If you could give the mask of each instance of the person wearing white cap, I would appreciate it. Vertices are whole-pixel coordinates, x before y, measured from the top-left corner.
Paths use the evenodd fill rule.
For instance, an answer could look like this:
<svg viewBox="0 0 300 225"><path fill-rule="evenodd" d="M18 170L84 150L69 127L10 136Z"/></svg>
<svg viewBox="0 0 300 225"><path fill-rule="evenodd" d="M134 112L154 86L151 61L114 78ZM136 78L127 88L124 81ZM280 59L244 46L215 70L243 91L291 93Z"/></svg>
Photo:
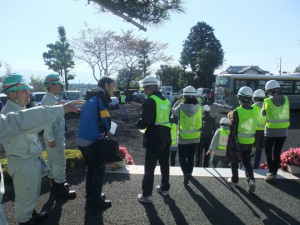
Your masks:
<svg viewBox="0 0 300 225"><path fill-rule="evenodd" d="M138 201L144 203L153 203L152 193L154 181L154 173L157 161L159 161L161 173L161 182L156 187L157 192L164 196L169 195L170 184L169 181L169 160L171 140L170 120L171 108L170 102L163 95L159 90L160 83L155 76L148 76L140 81L140 86L144 88L144 92L148 97L143 104L141 117L135 126L139 129L146 129L145 134L144 133L146 151L145 160L144 175L142 183L143 194L138 194Z"/></svg>
<svg viewBox="0 0 300 225"><path fill-rule="evenodd" d="M190 86L183 89L183 95L180 96L178 100L174 105L172 109L172 113L179 118L178 127L178 147L179 161L182 171L184 175L184 185L187 185L192 176L193 169L194 165L194 155L200 141L200 137L201 135L200 130L202 126L202 110L197 99L197 92L194 87ZM184 101L182 105L180 102L184 97Z"/></svg>
<svg viewBox="0 0 300 225"><path fill-rule="evenodd" d="M276 179L276 178L280 163L280 155L285 141L288 135L288 130L290 123L290 108L289 101L287 96L283 96L280 91L280 84L275 80L269 80L265 86L265 90L269 97L264 99L264 103L262 109L262 115L266 116L265 137L265 149L269 172L264 180L269 181Z"/></svg>
<svg viewBox="0 0 300 225"><path fill-rule="evenodd" d="M242 86L238 91L237 96L240 106L235 109L229 113L229 118L232 118L230 126L230 134L228 140L228 145L237 141L240 150L238 158L235 152L231 151L235 149L230 146L227 147L226 155L231 162L232 178L231 176L228 180L229 183L235 186L238 186L239 177L238 174L239 162L242 161L245 169L245 172L248 184L248 192L255 192L256 187L254 175L252 166L251 161L251 155L252 151L255 141L255 137L257 121L257 116L256 111L251 105L251 100L253 96L253 92L251 88L246 86Z"/></svg>
<svg viewBox="0 0 300 225"><path fill-rule="evenodd" d="M264 141L265 143L264 137L264 133L266 117L261 115L261 112L263 103L265 96L265 92L261 89L257 89L253 94L253 102L252 107L256 110L258 119L256 130L255 139L255 147L253 169L258 169L261 159L262 149L263 151L264 145Z"/></svg>
<svg viewBox="0 0 300 225"><path fill-rule="evenodd" d="M230 132L229 127L229 119L225 117L222 117L220 121L220 128L216 130L216 131L213 137L210 145L209 150L207 153L212 155L211 160L211 167L216 168L218 163L221 162L221 167L223 168L227 168L229 167L229 163L226 157L226 149Z"/></svg>

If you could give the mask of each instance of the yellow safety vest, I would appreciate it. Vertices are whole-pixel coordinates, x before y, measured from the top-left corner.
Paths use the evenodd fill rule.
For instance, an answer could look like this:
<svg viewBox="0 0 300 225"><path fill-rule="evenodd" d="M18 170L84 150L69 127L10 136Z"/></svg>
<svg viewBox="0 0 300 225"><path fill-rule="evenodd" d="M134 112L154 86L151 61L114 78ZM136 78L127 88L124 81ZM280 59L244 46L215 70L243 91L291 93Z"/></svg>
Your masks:
<svg viewBox="0 0 300 225"><path fill-rule="evenodd" d="M228 141L228 136L229 138L230 130L228 129L224 129L222 126L219 130L219 134L218 147L217 145L218 150L226 150L227 145Z"/></svg>
<svg viewBox="0 0 300 225"><path fill-rule="evenodd" d="M155 95L151 95L150 98L151 98L155 101L156 105L156 118L155 125L160 125L169 127L171 126L169 120L169 118L171 110L170 101L166 99L164 100L161 99Z"/></svg>
<svg viewBox="0 0 300 225"><path fill-rule="evenodd" d="M253 144L255 141L255 135L256 131L257 119L256 110L252 108L253 109L246 109L240 106L236 108L238 115L239 121L238 128L238 132L237 136L238 138L238 142L241 144Z"/></svg>
<svg viewBox="0 0 300 225"><path fill-rule="evenodd" d="M121 104L124 104L126 100L126 96L124 95L120 95Z"/></svg>
<svg viewBox="0 0 300 225"><path fill-rule="evenodd" d="M285 102L282 106L278 106L274 105L274 104L270 98L264 99L264 107L266 111L266 126L269 128L275 129L279 129L288 128L290 124L290 110L289 101L286 95L285 97Z"/></svg>
<svg viewBox="0 0 300 225"><path fill-rule="evenodd" d="M259 105L253 104L252 107L256 110L258 121L257 119L257 123L256 130L264 130L266 121L266 117L261 115L261 107L257 106Z"/></svg>
<svg viewBox="0 0 300 225"><path fill-rule="evenodd" d="M179 133L181 138L190 140L191 139L196 139L200 137L200 130L202 126L202 111L200 105L196 114L195 114L191 117L187 116L181 108L179 114L180 114L179 119Z"/></svg>
<svg viewBox="0 0 300 225"><path fill-rule="evenodd" d="M171 143L171 147L173 147L177 146L177 124L173 123L171 125L171 138L172 142Z"/></svg>
<svg viewBox="0 0 300 225"><path fill-rule="evenodd" d="M201 104L203 103L203 99L199 97L197 97L197 99L200 105Z"/></svg>

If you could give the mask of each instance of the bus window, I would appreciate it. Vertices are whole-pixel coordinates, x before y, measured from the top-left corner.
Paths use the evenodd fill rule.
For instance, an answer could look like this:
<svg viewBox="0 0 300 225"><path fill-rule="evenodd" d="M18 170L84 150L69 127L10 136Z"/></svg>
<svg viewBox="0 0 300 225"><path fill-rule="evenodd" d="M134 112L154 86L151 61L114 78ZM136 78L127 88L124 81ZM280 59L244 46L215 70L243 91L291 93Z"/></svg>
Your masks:
<svg viewBox="0 0 300 225"><path fill-rule="evenodd" d="M249 84L246 86L249 86L253 91L253 93L256 89L257 85L256 86L256 81L254 80L249 80Z"/></svg>
<svg viewBox="0 0 300 225"><path fill-rule="evenodd" d="M260 89L265 90L265 88L266 80L259 80L258 83L257 89Z"/></svg>
<svg viewBox="0 0 300 225"><path fill-rule="evenodd" d="M300 81L295 81L295 88L294 93L296 94L300 94Z"/></svg>
<svg viewBox="0 0 300 225"><path fill-rule="evenodd" d="M218 87L229 87L229 79L231 78L227 77L219 76L216 78L216 82L215 86Z"/></svg>
<svg viewBox="0 0 300 225"><path fill-rule="evenodd" d="M280 89L283 95L284 94L292 94L293 92L293 81L287 80L278 80L278 81L280 85Z"/></svg>
<svg viewBox="0 0 300 225"><path fill-rule="evenodd" d="M248 86L247 83L247 81L245 80L241 80L237 79L235 80L234 81L234 94L237 94L239 89L244 86Z"/></svg>

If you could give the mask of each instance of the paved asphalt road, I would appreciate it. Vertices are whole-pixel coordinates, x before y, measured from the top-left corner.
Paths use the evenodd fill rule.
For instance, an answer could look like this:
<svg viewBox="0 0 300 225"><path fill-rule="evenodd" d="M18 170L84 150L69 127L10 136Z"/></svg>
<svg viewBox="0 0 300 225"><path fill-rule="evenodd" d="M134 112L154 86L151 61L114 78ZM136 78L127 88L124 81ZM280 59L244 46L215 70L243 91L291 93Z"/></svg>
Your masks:
<svg viewBox="0 0 300 225"><path fill-rule="evenodd" d="M159 225L163 224L176 225L188 225L186 224L201 225L211 224L216 225L233 225L238 224L257 225L261 224L270 225L300 225L300 180L296 180L278 179L271 183L267 183L262 179L256 179L257 190L254 195L247 192L247 186L245 178L240 179L240 187L233 187L229 185L224 177L195 177L190 184L186 187L182 184L183 176L171 176L170 180L171 186L169 197L163 197L155 191L153 192L154 204L147 205L140 204L137 200L137 194L141 192L141 184L143 175L134 175L114 173L110 173L106 175L106 183L104 187L104 191L109 199L113 200L113 206L105 211L94 209L89 209L85 210L84 185L84 171L76 171L69 175L69 181L72 186L77 192L77 198L73 200L56 199L50 196L49 191L49 187L46 181L43 182L41 195L38 200L37 209L46 209L50 214L49 219L40 224L43 225L99 225L104 224L113 225L139 225L148 224ZM4 208L10 225L15 225L14 214L13 192L8 190L3 201ZM155 185L160 183L160 175L155 175Z"/></svg>

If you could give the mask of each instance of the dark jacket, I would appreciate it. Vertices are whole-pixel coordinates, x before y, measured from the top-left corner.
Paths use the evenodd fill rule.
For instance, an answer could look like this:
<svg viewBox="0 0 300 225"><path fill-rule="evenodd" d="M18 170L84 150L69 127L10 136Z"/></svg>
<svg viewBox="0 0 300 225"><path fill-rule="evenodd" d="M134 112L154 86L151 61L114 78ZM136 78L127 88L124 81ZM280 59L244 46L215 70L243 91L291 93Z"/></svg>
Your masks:
<svg viewBox="0 0 300 225"><path fill-rule="evenodd" d="M151 98L150 97L145 100L145 101L142 106L142 114L136 125L137 129L143 129L147 128L145 134L145 143L146 147L149 146L154 146L163 143L171 143L171 141L170 128L165 126L157 125L158 126L155 125L156 115L156 105L155 101ZM158 91L153 93L153 95L155 95L163 100L167 99L162 95L162 93Z"/></svg>
<svg viewBox="0 0 300 225"><path fill-rule="evenodd" d="M209 113L205 112L202 118L202 122L203 124L201 130L202 131L201 136L206 137L213 137L213 136L215 132L217 127L215 118L210 115Z"/></svg>

